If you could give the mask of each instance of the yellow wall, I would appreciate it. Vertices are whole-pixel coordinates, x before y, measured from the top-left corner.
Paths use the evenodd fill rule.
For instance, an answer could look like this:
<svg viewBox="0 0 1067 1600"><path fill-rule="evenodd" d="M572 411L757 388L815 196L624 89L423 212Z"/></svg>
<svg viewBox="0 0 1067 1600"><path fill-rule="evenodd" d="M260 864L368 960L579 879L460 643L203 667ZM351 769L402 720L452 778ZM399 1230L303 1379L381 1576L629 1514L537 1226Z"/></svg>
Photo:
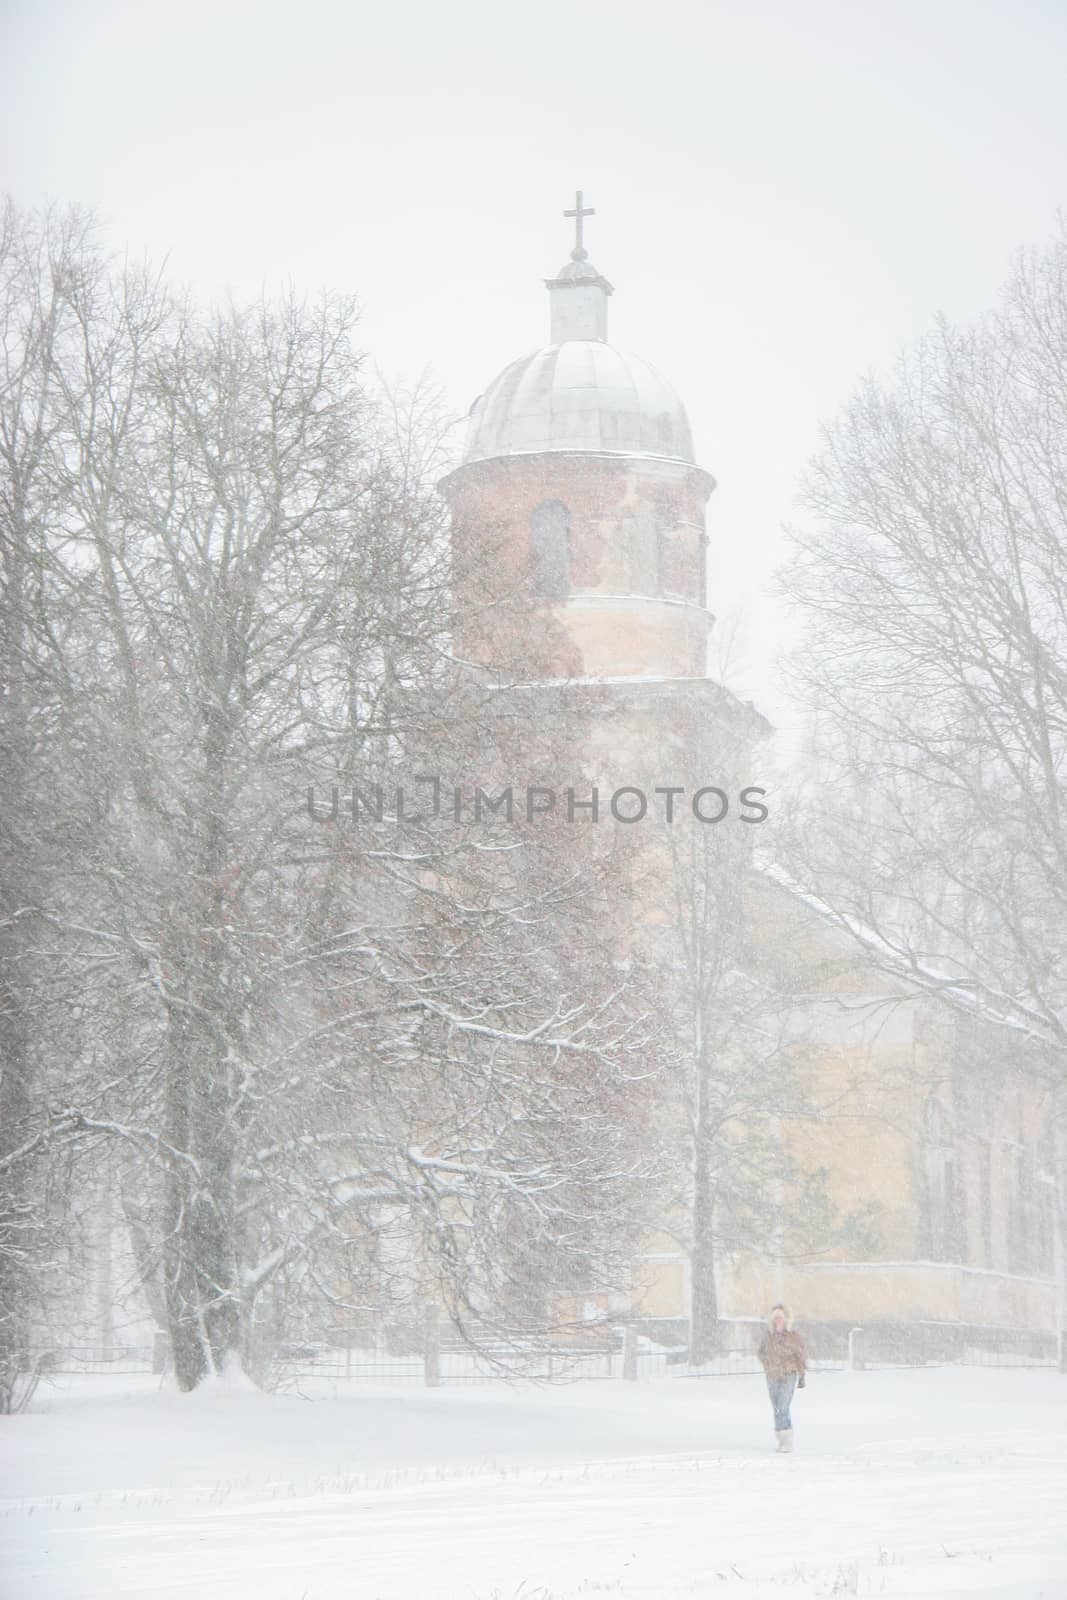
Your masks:
<svg viewBox="0 0 1067 1600"><path fill-rule="evenodd" d="M730 1275L731 1315L757 1314L782 1297L802 1321L940 1321L1015 1328L1053 1328L1055 1324L1055 1293L1053 1284L1036 1280L1014 1279L951 1264L904 1262L862 1266L850 1263L784 1266L779 1277L769 1265L748 1261L739 1263Z"/></svg>

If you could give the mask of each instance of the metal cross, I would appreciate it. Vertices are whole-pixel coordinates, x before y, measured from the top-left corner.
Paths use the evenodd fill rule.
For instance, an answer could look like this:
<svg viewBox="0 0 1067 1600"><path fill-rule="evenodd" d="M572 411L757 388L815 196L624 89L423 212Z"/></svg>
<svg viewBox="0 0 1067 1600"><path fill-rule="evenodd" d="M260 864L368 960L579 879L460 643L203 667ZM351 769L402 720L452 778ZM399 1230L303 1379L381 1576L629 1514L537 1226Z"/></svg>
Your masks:
<svg viewBox="0 0 1067 1600"><path fill-rule="evenodd" d="M581 260L586 258L587 253L584 248L583 241L583 221L585 217L595 215L595 208L583 208L583 191L576 191L576 208L565 210L563 214L567 218L575 217L576 227L576 242L572 255L572 259Z"/></svg>

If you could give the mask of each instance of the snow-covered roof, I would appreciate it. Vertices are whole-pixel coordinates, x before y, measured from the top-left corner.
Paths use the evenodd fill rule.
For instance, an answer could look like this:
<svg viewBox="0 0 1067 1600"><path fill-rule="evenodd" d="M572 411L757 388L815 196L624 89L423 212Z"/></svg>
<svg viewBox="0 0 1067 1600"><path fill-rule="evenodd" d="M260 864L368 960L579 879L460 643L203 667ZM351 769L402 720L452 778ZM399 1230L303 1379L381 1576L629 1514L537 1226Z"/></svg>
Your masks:
<svg viewBox="0 0 1067 1600"><path fill-rule="evenodd" d="M653 457L695 464L692 437L685 408L671 385L647 361L595 339L571 339L522 357L504 369L472 408L463 461L468 462L526 453L574 452Z"/></svg>
<svg viewBox="0 0 1067 1600"><path fill-rule="evenodd" d="M835 908L795 880L785 869L770 860L754 861L755 873L805 905L816 917L847 935L882 973L891 974L913 991L944 999L949 1004L999 1028L1009 1029L1038 1043L1047 1043L1047 1028L1025 1000L993 992L980 978L917 954L903 942L899 946L854 915Z"/></svg>

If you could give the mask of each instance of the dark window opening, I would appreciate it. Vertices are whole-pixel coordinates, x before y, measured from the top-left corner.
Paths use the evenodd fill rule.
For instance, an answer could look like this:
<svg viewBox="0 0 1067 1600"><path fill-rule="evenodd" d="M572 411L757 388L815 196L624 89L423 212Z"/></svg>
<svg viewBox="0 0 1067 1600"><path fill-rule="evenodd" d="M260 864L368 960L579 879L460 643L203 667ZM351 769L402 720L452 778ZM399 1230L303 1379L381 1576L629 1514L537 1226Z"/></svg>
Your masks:
<svg viewBox="0 0 1067 1600"><path fill-rule="evenodd" d="M1010 1270L1023 1275L1050 1276L1054 1266L1052 1194L1051 1175L1045 1167L1045 1151L1027 1145L1005 1150L1005 1167L1007 1187L1007 1228Z"/></svg>
<svg viewBox="0 0 1067 1600"><path fill-rule="evenodd" d="M921 1215L922 1227L921 1252L927 1260L949 1262L961 1261L963 1252L961 1195L953 1136L945 1108L936 1097L930 1096L923 1109L922 1128L922 1198Z"/></svg>
<svg viewBox="0 0 1067 1600"><path fill-rule="evenodd" d="M540 503L534 510L531 520L531 546L533 561L533 581L535 592L542 596L553 599L563 599L568 595L570 588L569 512L566 506L554 499Z"/></svg>
<svg viewBox="0 0 1067 1600"><path fill-rule="evenodd" d="M980 1237L982 1265L992 1268L993 1262L992 1229L992 1171L991 1148L988 1140L981 1140L978 1145L979 1201Z"/></svg>
<svg viewBox="0 0 1067 1600"><path fill-rule="evenodd" d="M641 507L628 521L629 548L630 592L644 595L657 595L661 589L661 543L659 525L653 509L649 507Z"/></svg>

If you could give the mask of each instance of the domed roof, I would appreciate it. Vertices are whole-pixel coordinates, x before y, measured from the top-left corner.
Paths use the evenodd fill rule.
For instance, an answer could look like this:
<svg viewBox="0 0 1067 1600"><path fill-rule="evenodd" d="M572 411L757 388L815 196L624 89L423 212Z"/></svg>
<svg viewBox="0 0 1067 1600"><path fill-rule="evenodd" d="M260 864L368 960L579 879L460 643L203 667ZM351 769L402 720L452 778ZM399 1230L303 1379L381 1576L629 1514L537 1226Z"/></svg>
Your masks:
<svg viewBox="0 0 1067 1600"><path fill-rule="evenodd" d="M520 454L561 451L653 456L694 463L692 438L685 408L670 384L647 362L596 339L571 339L526 355L505 368L472 407L463 462Z"/></svg>

